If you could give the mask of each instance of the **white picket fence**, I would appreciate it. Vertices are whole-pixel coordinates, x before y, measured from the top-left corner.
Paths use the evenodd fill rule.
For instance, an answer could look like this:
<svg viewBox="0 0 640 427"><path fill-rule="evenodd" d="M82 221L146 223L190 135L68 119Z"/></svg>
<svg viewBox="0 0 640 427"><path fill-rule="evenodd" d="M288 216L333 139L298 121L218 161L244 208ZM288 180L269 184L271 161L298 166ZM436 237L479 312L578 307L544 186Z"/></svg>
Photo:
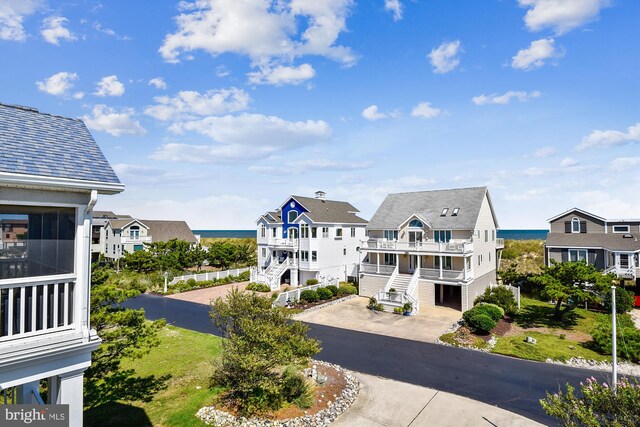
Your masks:
<svg viewBox="0 0 640 427"><path fill-rule="evenodd" d="M171 285L176 283L180 281L186 281L190 279L194 279L198 281L218 280L230 276L237 276L245 271L249 271L249 266L244 268L235 269L231 270L219 271L194 274L179 276L174 277L169 283Z"/></svg>
<svg viewBox="0 0 640 427"><path fill-rule="evenodd" d="M521 305L520 288L509 285L490 284L490 288L492 289L500 286L505 287L510 290L513 294L517 302L517 306L519 311L521 307Z"/></svg>
<svg viewBox="0 0 640 427"><path fill-rule="evenodd" d="M301 287L282 292L278 296L274 301L272 306L286 306L288 302L291 303L300 299L300 292L307 290L316 290L320 288L326 287L330 285L338 286L339 280L338 278L320 278L320 282L318 284Z"/></svg>

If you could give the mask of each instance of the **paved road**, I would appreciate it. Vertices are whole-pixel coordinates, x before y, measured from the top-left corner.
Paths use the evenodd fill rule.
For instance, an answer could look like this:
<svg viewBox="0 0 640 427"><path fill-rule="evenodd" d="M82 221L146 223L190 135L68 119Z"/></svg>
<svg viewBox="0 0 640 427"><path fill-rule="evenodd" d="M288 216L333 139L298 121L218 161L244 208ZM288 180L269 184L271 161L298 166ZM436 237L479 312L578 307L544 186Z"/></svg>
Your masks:
<svg viewBox="0 0 640 427"><path fill-rule="evenodd" d="M574 385L592 375L604 379L606 374L554 365L527 361L479 352L319 325L310 324L310 335L322 340L323 351L316 358L341 365L347 369L445 391L497 406L545 424L554 425L554 420L546 415L539 405L539 399L545 396L547 390L553 392L568 382ZM173 325L205 333L219 334L209 319L209 306L146 294L127 301L123 305L132 308L144 308L148 319L164 318Z"/></svg>

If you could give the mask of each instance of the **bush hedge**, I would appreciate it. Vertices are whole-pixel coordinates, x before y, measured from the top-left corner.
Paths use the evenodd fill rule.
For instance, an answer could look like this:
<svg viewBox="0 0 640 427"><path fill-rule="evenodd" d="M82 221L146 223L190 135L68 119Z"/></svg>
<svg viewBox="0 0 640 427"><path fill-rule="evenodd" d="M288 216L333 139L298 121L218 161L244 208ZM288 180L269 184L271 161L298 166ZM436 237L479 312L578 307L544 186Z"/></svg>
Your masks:
<svg viewBox="0 0 640 427"><path fill-rule="evenodd" d="M263 283L258 283L252 282L247 285L246 290L254 291L259 292L269 292L271 288L267 285Z"/></svg>
<svg viewBox="0 0 640 427"><path fill-rule="evenodd" d="M334 285L328 285L330 286L326 286L325 289L329 289L328 290L333 293L331 294L334 296L338 295L338 287Z"/></svg>
<svg viewBox="0 0 640 427"><path fill-rule="evenodd" d="M329 290L325 288L318 288L316 292L320 300L327 300L332 298L333 297L333 293Z"/></svg>
<svg viewBox="0 0 640 427"><path fill-rule="evenodd" d="M500 320L500 319L504 317L504 310L500 307L494 304L486 303L482 303L474 307L477 313L485 314L492 318L496 322Z"/></svg>
<svg viewBox="0 0 640 427"><path fill-rule="evenodd" d="M463 318L467 326L477 333L487 333L496 326L497 321L502 318L503 312L500 308L492 304L480 304L482 305L477 305L471 309L463 313Z"/></svg>
<svg viewBox="0 0 640 427"><path fill-rule="evenodd" d="M517 304L513 292L508 288L504 286L498 286L491 288L487 288L483 294L478 296L474 301L474 305L481 303L487 303L494 304L502 308L508 315L514 314L517 310Z"/></svg>
<svg viewBox="0 0 640 427"><path fill-rule="evenodd" d="M620 314L629 312L633 309L635 301L634 300L634 293L626 290L622 288L616 288L616 313ZM612 300L611 296L612 294L609 288L603 296L602 304L605 310L610 313L612 308L611 301Z"/></svg>
<svg viewBox="0 0 640 427"><path fill-rule="evenodd" d="M305 301L309 303L316 302L318 299L318 293L314 290L305 290L300 293L300 297L298 298L302 301Z"/></svg>
<svg viewBox="0 0 640 427"><path fill-rule="evenodd" d="M318 279L309 279L306 281L306 285L308 286L315 285L319 283Z"/></svg>
<svg viewBox="0 0 640 427"><path fill-rule="evenodd" d="M481 313L474 313L469 319L467 323L475 332L480 333L487 333L495 327L496 323L489 315Z"/></svg>
<svg viewBox="0 0 640 427"><path fill-rule="evenodd" d="M343 285L338 288L338 295L340 296L353 295L358 293L356 292L358 292L356 287L351 285Z"/></svg>
<svg viewBox="0 0 640 427"><path fill-rule="evenodd" d="M632 318L627 314L621 314L617 316L617 352L618 356L635 363L640 362L640 330L636 329ZM591 333L593 340L594 349L600 353L610 355L612 351L612 320L611 315L603 315L598 320L597 325Z"/></svg>

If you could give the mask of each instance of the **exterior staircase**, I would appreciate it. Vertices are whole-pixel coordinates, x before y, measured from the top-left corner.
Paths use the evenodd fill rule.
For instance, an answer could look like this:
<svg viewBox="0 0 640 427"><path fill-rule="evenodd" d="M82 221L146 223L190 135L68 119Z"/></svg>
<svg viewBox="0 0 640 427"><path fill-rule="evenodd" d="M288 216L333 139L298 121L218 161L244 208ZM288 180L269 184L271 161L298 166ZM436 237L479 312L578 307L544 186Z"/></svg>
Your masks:
<svg viewBox="0 0 640 427"><path fill-rule="evenodd" d="M393 280L388 282L385 288L385 291L388 292L392 289L395 289L397 293L406 293L408 290L411 283L412 278L412 274L398 274Z"/></svg>
<svg viewBox="0 0 640 427"><path fill-rule="evenodd" d="M384 289L378 292L375 296L376 300L385 307L385 310L393 310L398 307L402 308L405 303L411 303L413 309L411 313L413 315L417 314L419 309L419 302L414 296L419 276L418 268L413 274L399 274L397 266L387 283ZM389 292L392 288L396 292Z"/></svg>

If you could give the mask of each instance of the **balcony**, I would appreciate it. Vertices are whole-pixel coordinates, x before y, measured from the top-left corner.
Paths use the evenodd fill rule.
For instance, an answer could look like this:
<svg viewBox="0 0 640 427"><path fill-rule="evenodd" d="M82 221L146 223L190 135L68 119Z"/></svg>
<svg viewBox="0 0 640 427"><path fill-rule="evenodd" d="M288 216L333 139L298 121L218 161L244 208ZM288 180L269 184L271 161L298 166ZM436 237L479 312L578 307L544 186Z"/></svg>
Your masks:
<svg viewBox="0 0 640 427"><path fill-rule="evenodd" d="M438 269L421 268L419 271L420 278L424 279L433 280L442 280L459 282L460 281L469 281L473 279L471 271L467 271L467 275L465 279L465 272L461 270L450 270L444 269L442 270Z"/></svg>
<svg viewBox="0 0 640 427"><path fill-rule="evenodd" d="M390 276L392 274L396 267L395 265L380 265L368 263L361 263L360 268L360 272L363 273L375 274L388 275Z"/></svg>
<svg viewBox="0 0 640 427"><path fill-rule="evenodd" d="M496 249L503 249L504 247L504 238L496 238Z"/></svg>
<svg viewBox="0 0 640 427"><path fill-rule="evenodd" d="M47 334L54 332L74 329L76 320L74 316L75 306L77 304L75 278L74 274L68 274L48 277L11 279L0 280L0 345L8 341Z"/></svg>
<svg viewBox="0 0 640 427"><path fill-rule="evenodd" d="M121 239L121 244L136 244L151 243L153 237L149 236L122 236Z"/></svg>
<svg viewBox="0 0 640 427"><path fill-rule="evenodd" d="M298 239L283 239L269 238L267 244L271 247L277 249L293 250L297 250L298 246Z"/></svg>
<svg viewBox="0 0 640 427"><path fill-rule="evenodd" d="M389 241L385 239L376 238L372 238L363 243L363 249L368 250L376 250L400 252L412 252L435 253L460 254L465 254L473 252L473 243L469 240L451 240L448 242L415 242Z"/></svg>

